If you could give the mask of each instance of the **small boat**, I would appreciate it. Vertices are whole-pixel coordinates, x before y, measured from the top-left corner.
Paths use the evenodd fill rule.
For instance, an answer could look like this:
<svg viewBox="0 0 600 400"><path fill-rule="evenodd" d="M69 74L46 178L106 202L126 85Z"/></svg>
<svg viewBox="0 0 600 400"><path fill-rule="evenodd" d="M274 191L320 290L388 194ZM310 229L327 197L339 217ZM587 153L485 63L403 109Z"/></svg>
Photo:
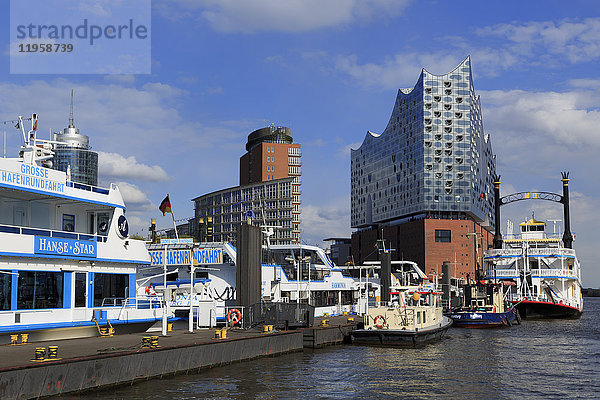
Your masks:
<svg viewBox="0 0 600 400"><path fill-rule="evenodd" d="M359 344L399 346L414 346L440 340L445 334L452 324L452 320L443 315L441 298L442 293L436 290L433 285L425 282L418 286L411 285L410 277L424 275L413 262L412 268L417 270L415 275L412 271L396 271L392 273L392 281L397 284L391 286L390 293L393 297L389 304L369 309L364 316L364 325L363 329L354 330L351 334L352 343Z"/></svg>
<svg viewBox="0 0 600 400"><path fill-rule="evenodd" d="M476 284L468 284L463 286L464 299L463 306L453 310L446 315L453 320L455 327L470 328L490 328L508 326L515 324L520 324L521 320L518 311L505 300L505 292L503 284L477 282Z"/></svg>

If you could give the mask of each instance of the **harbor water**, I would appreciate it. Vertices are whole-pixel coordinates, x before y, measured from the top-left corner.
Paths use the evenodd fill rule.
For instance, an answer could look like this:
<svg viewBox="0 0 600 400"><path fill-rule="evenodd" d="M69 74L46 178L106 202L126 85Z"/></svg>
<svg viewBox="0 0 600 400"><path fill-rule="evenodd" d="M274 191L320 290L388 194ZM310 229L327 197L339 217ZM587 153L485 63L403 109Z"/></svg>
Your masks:
<svg viewBox="0 0 600 400"><path fill-rule="evenodd" d="M361 398L384 399L562 399L570 398L593 399L600 398L600 298L586 298L583 316L577 320L524 320L522 325L503 329L481 330L452 328L442 342L419 348L382 348L345 345L234 364L204 371L198 374L171 377L79 395L64 395L60 399L259 399L329 398L336 399Z"/></svg>

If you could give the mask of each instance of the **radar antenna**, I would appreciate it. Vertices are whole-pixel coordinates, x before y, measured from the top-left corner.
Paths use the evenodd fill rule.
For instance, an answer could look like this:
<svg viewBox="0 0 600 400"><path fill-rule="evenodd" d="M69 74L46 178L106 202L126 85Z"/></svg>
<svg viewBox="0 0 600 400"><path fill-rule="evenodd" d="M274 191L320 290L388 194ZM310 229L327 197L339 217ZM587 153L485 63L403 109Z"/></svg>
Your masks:
<svg viewBox="0 0 600 400"><path fill-rule="evenodd" d="M71 94L70 111L69 124L69 128L74 128L74 110L73 112L74 106L74 89L72 89Z"/></svg>

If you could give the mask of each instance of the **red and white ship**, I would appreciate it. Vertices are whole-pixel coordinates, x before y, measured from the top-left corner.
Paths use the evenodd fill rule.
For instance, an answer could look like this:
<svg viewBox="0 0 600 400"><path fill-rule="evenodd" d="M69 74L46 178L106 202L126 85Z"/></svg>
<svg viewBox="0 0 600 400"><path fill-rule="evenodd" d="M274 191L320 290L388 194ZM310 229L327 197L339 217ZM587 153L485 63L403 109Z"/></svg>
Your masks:
<svg viewBox="0 0 600 400"><path fill-rule="evenodd" d="M504 239L502 249L490 249L485 252L486 278L500 280L511 286L507 297L516 307L523 318L579 318L583 310L583 303L581 287L581 274L580 265L574 249L565 247L559 235L546 233L546 223L533 218L520 224L520 234Z"/></svg>

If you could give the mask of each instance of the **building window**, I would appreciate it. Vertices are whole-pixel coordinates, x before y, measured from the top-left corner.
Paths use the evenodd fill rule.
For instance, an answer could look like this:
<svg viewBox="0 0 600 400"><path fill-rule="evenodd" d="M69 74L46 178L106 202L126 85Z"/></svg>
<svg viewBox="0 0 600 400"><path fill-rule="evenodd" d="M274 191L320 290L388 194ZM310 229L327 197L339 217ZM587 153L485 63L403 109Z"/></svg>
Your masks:
<svg viewBox="0 0 600 400"><path fill-rule="evenodd" d="M449 230L437 230L436 228L435 233L435 242L451 243L451 231Z"/></svg>

